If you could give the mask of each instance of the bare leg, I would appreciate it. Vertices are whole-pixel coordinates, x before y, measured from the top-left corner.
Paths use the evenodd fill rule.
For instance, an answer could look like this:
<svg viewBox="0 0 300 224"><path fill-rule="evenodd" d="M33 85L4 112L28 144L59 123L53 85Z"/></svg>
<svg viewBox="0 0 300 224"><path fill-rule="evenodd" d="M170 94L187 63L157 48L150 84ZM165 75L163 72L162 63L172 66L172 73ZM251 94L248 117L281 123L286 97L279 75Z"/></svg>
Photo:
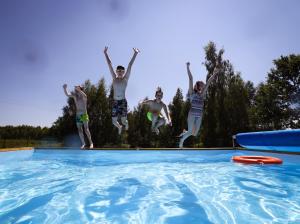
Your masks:
<svg viewBox="0 0 300 224"><path fill-rule="evenodd" d="M82 127L82 124L78 123L77 122L78 133L82 144L81 148L84 148L85 146L84 135Z"/></svg>
<svg viewBox="0 0 300 224"><path fill-rule="evenodd" d="M161 117L160 118L159 116L158 121L155 127L158 128L162 126L163 124L164 126L166 122L165 118Z"/></svg>
<svg viewBox="0 0 300 224"><path fill-rule="evenodd" d="M187 132L181 134L181 138L179 144L179 148L182 148L183 146L184 141L190 136L193 134L194 125L195 121L195 117L194 116L189 114L188 117L187 122L188 120L188 131L185 131Z"/></svg>
<svg viewBox="0 0 300 224"><path fill-rule="evenodd" d="M158 117L158 119L154 128L154 129L157 135L158 133L159 135L159 127L163 126L163 124L164 126L166 122L165 118L161 117Z"/></svg>
<svg viewBox="0 0 300 224"><path fill-rule="evenodd" d="M118 128L118 132L120 136L122 130L122 126L120 125L118 121L118 117L112 117L112 121L113 125L117 127Z"/></svg>
<svg viewBox="0 0 300 224"><path fill-rule="evenodd" d="M128 122L127 117L121 117L121 121L124 126L125 126L125 130L127 131L129 127L128 124Z"/></svg>
<svg viewBox="0 0 300 224"><path fill-rule="evenodd" d="M151 128L153 131L155 127L158 119L158 116L154 115L152 115L152 121Z"/></svg>
<svg viewBox="0 0 300 224"><path fill-rule="evenodd" d="M156 127L156 126L158 122L158 116L156 115L152 115L152 121L151 128L152 132L156 132L154 133L159 134L159 131Z"/></svg>
<svg viewBox="0 0 300 224"><path fill-rule="evenodd" d="M90 148L93 148L93 143L91 137L91 135L89 129L88 122L84 122L83 126L84 124L84 129L87 136L90 144Z"/></svg>
<svg viewBox="0 0 300 224"><path fill-rule="evenodd" d="M202 117L197 117L195 120L194 129L192 134L193 136L197 136L199 132L201 125L202 121Z"/></svg>

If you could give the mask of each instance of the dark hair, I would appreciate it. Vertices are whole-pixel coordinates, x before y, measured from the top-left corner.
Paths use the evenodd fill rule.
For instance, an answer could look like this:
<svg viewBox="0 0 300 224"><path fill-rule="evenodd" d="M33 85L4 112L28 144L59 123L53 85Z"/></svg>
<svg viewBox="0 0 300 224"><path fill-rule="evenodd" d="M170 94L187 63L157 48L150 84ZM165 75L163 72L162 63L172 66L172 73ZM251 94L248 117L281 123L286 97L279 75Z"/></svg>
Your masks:
<svg viewBox="0 0 300 224"><path fill-rule="evenodd" d="M119 70L125 70L125 67L124 67L120 65L118 65L116 69Z"/></svg>
<svg viewBox="0 0 300 224"><path fill-rule="evenodd" d="M80 85L75 86L78 87L79 87L81 91L84 91L84 87Z"/></svg>
<svg viewBox="0 0 300 224"><path fill-rule="evenodd" d="M161 88L162 87L157 87L157 89L155 95L155 96L159 93L161 93L163 96L163 92Z"/></svg>
<svg viewBox="0 0 300 224"><path fill-rule="evenodd" d="M200 81L197 81L195 84L194 88L194 92L197 92L196 86L197 87L202 84L203 85L205 85L204 82Z"/></svg>

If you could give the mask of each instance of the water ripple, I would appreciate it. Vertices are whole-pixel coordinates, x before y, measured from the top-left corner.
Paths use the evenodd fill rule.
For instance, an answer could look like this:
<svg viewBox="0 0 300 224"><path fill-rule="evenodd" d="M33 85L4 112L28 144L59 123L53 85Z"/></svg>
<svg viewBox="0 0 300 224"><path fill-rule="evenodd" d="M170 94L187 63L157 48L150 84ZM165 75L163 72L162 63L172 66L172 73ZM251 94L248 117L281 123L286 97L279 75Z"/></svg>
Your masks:
<svg viewBox="0 0 300 224"><path fill-rule="evenodd" d="M173 223L209 223L300 223L300 187L299 165L291 163L280 166L245 166L231 163L230 158L233 154L224 153L217 155L215 159L206 155L195 157L195 153L152 153L122 152L111 153L107 152L87 152L78 154L71 152L52 154L43 151L34 154L30 159L0 165L0 223L47 223L51 224L62 223L133 223Z"/></svg>

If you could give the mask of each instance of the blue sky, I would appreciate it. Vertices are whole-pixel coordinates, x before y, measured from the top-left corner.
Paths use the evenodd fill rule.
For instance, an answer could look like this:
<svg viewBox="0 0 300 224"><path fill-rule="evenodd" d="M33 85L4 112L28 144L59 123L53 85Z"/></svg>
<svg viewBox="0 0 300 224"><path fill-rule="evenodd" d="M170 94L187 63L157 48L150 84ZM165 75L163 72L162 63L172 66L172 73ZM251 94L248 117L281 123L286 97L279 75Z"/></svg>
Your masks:
<svg viewBox="0 0 300 224"><path fill-rule="evenodd" d="M203 47L211 40L215 42L218 48L225 47L225 57L232 62L236 71L240 71L244 80L250 80L257 84L265 79L267 73L272 66L272 60L284 55L300 52L300 13L300 1L294 0L209 0L205 1L199 0L150 0L88 0L0 0L0 82L2 87L0 91L0 125L16 125L23 124L49 126L62 114L62 109L67 100L62 91L62 85L67 82L70 87L89 79L95 84L102 76L110 85L111 79L103 54L104 45L110 46L109 53L115 66L119 64L127 65L132 54L132 47L138 47L141 51L134 65L128 87L127 96L131 110L144 97L153 97L157 85L164 89L164 101L169 104L178 86L186 92L188 85L185 62L190 60L193 76L197 79L204 80L206 73L203 65L204 55Z"/></svg>

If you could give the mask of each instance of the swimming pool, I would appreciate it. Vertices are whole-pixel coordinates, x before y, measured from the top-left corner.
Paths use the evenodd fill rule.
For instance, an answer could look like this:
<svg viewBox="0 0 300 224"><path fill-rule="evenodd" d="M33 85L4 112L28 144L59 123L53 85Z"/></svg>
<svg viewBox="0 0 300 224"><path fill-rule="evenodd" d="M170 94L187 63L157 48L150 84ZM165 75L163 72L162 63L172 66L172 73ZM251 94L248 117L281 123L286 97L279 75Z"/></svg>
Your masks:
<svg viewBox="0 0 300 224"><path fill-rule="evenodd" d="M221 223L300 223L300 156L242 151L216 150L210 151L95 151L72 150L32 150L0 153L0 224L15 223L81 223L144 223L149 224L154 223L184 224L198 223ZM274 155L284 160L283 165L241 165L230 161L232 155Z"/></svg>

